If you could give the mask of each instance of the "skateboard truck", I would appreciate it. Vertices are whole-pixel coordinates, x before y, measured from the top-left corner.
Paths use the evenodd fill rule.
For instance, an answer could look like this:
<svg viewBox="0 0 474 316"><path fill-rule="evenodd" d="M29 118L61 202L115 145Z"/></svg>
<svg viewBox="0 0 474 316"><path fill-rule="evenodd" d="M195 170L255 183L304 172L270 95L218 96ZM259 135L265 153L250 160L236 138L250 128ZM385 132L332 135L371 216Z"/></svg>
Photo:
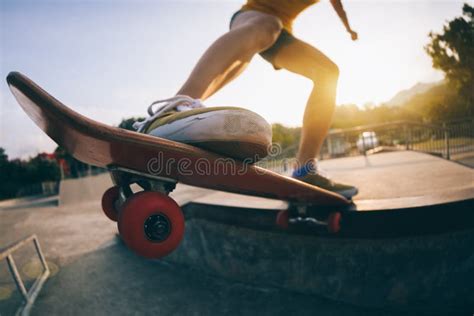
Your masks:
<svg viewBox="0 0 474 316"><path fill-rule="evenodd" d="M339 232L341 228L340 224L341 220L341 213L336 211L330 212L325 219L321 219L307 215L307 205L303 205L299 204L294 205L290 204L289 208L285 210L278 212L276 222L277 226L283 229L287 229L291 226L301 226L309 228L318 228L325 227L329 233L334 234Z"/></svg>
<svg viewBox="0 0 474 316"><path fill-rule="evenodd" d="M167 195L175 189L177 181L172 179L163 177L155 176L145 173L140 172L130 169L122 167L114 166L109 166L108 169L111 173L112 179L115 185L119 186L123 189L123 193L125 198L133 194L133 193L130 187L131 184L136 183L145 190L150 191L160 192Z"/></svg>

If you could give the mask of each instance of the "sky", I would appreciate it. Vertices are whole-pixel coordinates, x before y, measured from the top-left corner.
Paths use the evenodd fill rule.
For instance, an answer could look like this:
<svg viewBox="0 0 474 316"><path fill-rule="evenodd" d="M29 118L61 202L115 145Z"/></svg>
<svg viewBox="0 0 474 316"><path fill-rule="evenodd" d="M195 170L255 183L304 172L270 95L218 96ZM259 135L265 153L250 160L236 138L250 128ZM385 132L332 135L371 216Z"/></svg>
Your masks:
<svg viewBox="0 0 474 316"><path fill-rule="evenodd" d="M175 94L187 77L198 59L211 43L228 30L229 18L245 1L209 0L205 1L85 0L28 1L18 0L0 0L0 77L5 78L10 71L20 71L32 79L51 94L79 113L108 124L117 125L124 117L145 116L147 105L157 99L167 98ZM462 0L349 0L343 1L352 28L359 33L359 41L353 42L327 0L322 1L304 11L294 23L294 34L325 53L340 67L340 75L337 99L338 104L353 104L380 103L388 100L401 90L409 88L419 82L434 82L443 79L442 73L432 68L430 59L422 48L429 42L429 31L439 32L446 21L461 14ZM241 106L255 111L272 123L278 122L290 126L300 126L306 100L313 85L308 80L284 70L276 71L257 55L246 71L238 78L204 103L210 106ZM4 81L0 86L0 147L4 147L10 158L20 157L25 158L44 151L51 152L56 146L21 110Z"/></svg>

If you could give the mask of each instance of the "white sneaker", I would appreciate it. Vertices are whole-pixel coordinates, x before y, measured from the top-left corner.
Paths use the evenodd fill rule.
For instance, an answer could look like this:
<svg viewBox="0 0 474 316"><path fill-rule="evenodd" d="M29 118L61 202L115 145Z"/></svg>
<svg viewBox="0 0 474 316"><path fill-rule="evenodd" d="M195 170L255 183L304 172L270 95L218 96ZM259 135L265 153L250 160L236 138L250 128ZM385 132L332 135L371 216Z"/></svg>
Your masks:
<svg viewBox="0 0 474 316"><path fill-rule="evenodd" d="M234 107L215 107L207 108L197 99L193 99L187 96L179 96L153 102L148 109L149 116L145 121L135 123L134 127L140 132L199 147L233 158L254 162L267 156L267 151L271 144L272 136L271 126L259 115L246 109ZM155 110L154 106L161 103L164 105Z"/></svg>

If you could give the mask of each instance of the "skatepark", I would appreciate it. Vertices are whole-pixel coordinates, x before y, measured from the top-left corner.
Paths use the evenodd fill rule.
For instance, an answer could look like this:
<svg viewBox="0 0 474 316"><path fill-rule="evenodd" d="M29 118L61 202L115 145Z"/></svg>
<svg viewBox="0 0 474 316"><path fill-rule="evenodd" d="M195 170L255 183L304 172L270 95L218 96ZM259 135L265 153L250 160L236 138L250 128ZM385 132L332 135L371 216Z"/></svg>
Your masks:
<svg viewBox="0 0 474 316"><path fill-rule="evenodd" d="M2 33L2 73L0 136L0 316L22 315L474 315L474 144L473 69L474 7L462 1L434 1L376 2L332 0L309 9L319 1L120 1L36 2L3 1L0 19L10 32Z"/></svg>
<svg viewBox="0 0 474 316"><path fill-rule="evenodd" d="M88 314L95 315L110 313L121 315L136 314L276 314L369 315L470 314L474 309L474 254L473 250L474 234L472 228L413 236L375 239L331 238L305 233L281 231L274 227L274 214L287 206L285 202L202 189L179 184L172 195L183 209L186 219L185 237L178 249L165 259L149 260L136 256L120 241L115 223L105 217L100 206L101 195L112 183L107 173L95 176L62 181L59 196L4 201L0 203L0 245L7 245L33 234L37 236L51 273L40 292L31 310L32 315ZM474 172L471 168L430 155L407 150L369 155L321 161L321 167L337 180L355 183L361 190L355 202L383 205L386 209L428 204L441 205L456 202L468 203L472 209ZM22 299L3 260L0 266L0 315L12 315L21 305ZM41 272L41 265L34 255L33 247L27 245L13 255L27 288ZM458 221L472 225L472 216ZM423 221L419 225L423 231Z"/></svg>

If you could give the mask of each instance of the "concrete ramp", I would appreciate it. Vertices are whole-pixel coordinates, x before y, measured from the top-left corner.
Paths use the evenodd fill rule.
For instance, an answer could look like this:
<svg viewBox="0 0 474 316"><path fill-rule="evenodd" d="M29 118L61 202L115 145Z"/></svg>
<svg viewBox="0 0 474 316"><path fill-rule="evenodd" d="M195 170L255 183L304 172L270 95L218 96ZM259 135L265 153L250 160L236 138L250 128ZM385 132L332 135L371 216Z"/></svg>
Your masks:
<svg viewBox="0 0 474 316"><path fill-rule="evenodd" d="M102 198L102 194L110 187L113 185L110 175L107 173L75 179L67 179L60 182L59 195L59 205L63 206L79 204L85 202L98 201Z"/></svg>
<svg viewBox="0 0 474 316"><path fill-rule="evenodd" d="M373 308L386 308L400 310L418 310L431 313L443 311L449 315L449 311L466 308L470 310L474 307L474 230L470 230L430 236L415 236L406 238L368 239L336 238L298 234L250 228L197 218L187 218L185 237L180 247L164 260L176 264L187 266L201 273L208 273L227 279L261 286L272 286L301 293L315 295L346 303Z"/></svg>

